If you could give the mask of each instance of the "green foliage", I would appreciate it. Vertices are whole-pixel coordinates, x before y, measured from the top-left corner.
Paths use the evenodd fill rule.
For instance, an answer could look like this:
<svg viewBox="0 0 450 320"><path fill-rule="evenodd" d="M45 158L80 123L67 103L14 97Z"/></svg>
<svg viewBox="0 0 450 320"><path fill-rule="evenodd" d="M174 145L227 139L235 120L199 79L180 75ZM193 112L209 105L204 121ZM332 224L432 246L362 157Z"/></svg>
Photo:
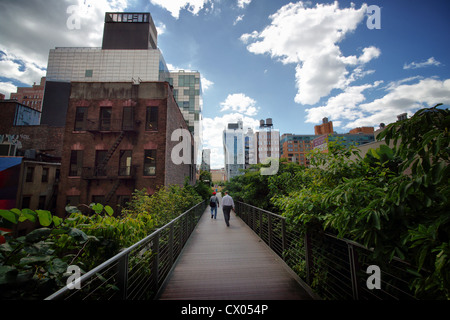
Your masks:
<svg viewBox="0 0 450 320"><path fill-rule="evenodd" d="M260 176L257 171L246 170L244 175L235 178L226 185L242 201L270 210L282 213L294 227L302 233L306 230L325 231L359 242L373 249L373 259L381 266L397 257L405 260L418 267L409 272L417 277L410 284L418 298L450 298L450 209L450 185L449 181L450 139L449 135L450 115L448 109L440 109L439 105L432 108L419 110L409 119L390 124L377 138L386 142L376 149L372 149L362 158L356 148L345 148L337 142L329 142L328 154L313 150L310 154L311 167L307 168L282 165L275 176ZM389 148L391 141L394 147Z"/></svg>
<svg viewBox="0 0 450 320"><path fill-rule="evenodd" d="M14 237L9 233L1 231L0 235L5 237L6 242L0 245L0 299L42 299L64 286L69 275L65 274L69 265L76 265L86 272L116 254L122 249L130 246L148 235L157 228L167 223L202 200L193 187L170 186L157 191L154 195L150 196L144 191L137 191L133 194L133 198L120 215L116 215L111 207L103 204L93 203L88 206L93 214L88 215L84 214L76 207L65 207L68 215L65 219L52 215L50 211L23 209L0 210L1 222L16 224L27 220L37 223L41 226L23 237ZM129 267L133 266L132 260Z"/></svg>
<svg viewBox="0 0 450 320"><path fill-rule="evenodd" d="M81 246L91 238L78 229L67 226L62 227L62 219L52 215L49 211L41 210L33 211L29 209L14 209L10 210L1 210L0 215L12 223L22 222L28 220L32 222L39 221L42 227L35 230L24 236L15 238L3 232L7 241L0 246L0 299L33 299L40 298L51 293L57 288L65 285L64 274L73 257L72 252L67 252L55 244L62 238L70 239L74 244Z"/></svg>
<svg viewBox="0 0 450 320"><path fill-rule="evenodd" d="M235 200L242 201L255 206L269 210L276 210L271 201L271 197L278 197L284 194L287 194L298 187L300 173L305 169L302 166L284 161L281 159L278 172L274 175L261 175L260 169L265 166L262 164L252 165L249 169L243 170L243 174L235 177L226 183L225 188Z"/></svg>

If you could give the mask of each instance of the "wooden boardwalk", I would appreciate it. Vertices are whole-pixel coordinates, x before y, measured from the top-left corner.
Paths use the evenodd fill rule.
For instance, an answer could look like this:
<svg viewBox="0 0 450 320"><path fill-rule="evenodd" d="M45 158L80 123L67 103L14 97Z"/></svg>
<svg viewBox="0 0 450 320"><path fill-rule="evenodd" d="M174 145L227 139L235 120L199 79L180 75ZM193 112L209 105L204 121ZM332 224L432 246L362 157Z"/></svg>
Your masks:
<svg viewBox="0 0 450 320"><path fill-rule="evenodd" d="M211 218L209 206L204 213L192 234L168 279L161 290L158 299L163 300L302 300L308 300L312 299L307 286L286 265L241 219L231 212L230 227L225 224L221 207L218 208L217 220Z"/></svg>

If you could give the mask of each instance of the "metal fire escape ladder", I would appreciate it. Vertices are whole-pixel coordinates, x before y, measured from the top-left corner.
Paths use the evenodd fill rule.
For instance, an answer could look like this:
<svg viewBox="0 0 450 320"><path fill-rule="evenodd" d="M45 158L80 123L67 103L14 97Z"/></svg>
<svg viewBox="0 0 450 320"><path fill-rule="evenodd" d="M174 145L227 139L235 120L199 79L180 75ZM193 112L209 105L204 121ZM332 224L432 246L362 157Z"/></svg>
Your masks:
<svg viewBox="0 0 450 320"><path fill-rule="evenodd" d="M120 179L117 179L114 184L112 188L108 194L107 195L105 199L105 202L106 204L109 203L109 202L117 190L120 184Z"/></svg>
<svg viewBox="0 0 450 320"><path fill-rule="evenodd" d="M111 158L115 151L118 147L120 143L123 139L125 135L125 131L121 131L120 135L118 137L114 143L108 151L105 157L102 161L98 166L98 169L104 169L110 158Z"/></svg>

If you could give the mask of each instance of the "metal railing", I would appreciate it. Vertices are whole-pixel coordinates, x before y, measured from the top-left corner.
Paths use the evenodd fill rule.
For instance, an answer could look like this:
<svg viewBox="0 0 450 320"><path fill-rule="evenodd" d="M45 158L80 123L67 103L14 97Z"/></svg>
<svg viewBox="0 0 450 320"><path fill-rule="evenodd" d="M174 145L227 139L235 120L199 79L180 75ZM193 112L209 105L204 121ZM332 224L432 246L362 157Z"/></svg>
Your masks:
<svg viewBox="0 0 450 320"><path fill-rule="evenodd" d="M280 256L293 271L309 285L322 299L337 300L396 300L415 299L414 295L408 284L413 278L412 273L407 270L417 270L405 261L395 258L390 261L378 266L381 271L380 277L381 283L380 289L368 289L367 280L371 274L367 273L367 268L371 265L378 265L372 257L372 251L360 244L347 239L343 239L327 233L313 233L301 231L294 226L287 223L285 217L273 213L241 202L236 201L236 213L276 254Z"/></svg>
<svg viewBox="0 0 450 320"><path fill-rule="evenodd" d="M88 119L80 126L87 131L102 131L119 132L126 131L130 132L137 131L139 126L139 122L131 120L127 121L120 119L101 118L99 119Z"/></svg>
<svg viewBox="0 0 450 320"><path fill-rule="evenodd" d="M120 167L109 166L82 167L81 173L81 177L86 180L93 179L134 179L136 178L138 166L135 165L131 166L118 166Z"/></svg>
<svg viewBox="0 0 450 320"><path fill-rule="evenodd" d="M206 202L201 202L164 226L158 229L148 236L130 247L125 249L105 262L81 276L80 281L80 289L64 287L44 300L113 300L144 300L153 299L164 282L176 260L203 213L206 207Z"/></svg>

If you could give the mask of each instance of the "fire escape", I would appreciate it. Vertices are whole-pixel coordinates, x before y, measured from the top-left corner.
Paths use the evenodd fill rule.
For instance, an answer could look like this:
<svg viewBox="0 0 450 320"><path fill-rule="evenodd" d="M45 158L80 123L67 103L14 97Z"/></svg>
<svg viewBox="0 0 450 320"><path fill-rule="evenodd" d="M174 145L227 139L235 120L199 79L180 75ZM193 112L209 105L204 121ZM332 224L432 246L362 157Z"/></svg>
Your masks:
<svg viewBox="0 0 450 320"><path fill-rule="evenodd" d="M90 182L104 180L110 180L112 183L111 189L105 195L105 204L108 204L115 194L121 184L130 181L134 184L137 170L136 166L127 165L118 167L108 166L109 161L115 153L125 136L130 137L133 142L137 133L138 122L134 120L133 107L129 107L130 114L126 115L121 119L102 118L93 120L87 120L87 131L91 133L94 138L98 137L110 139L113 135L117 136L114 141L101 160L96 163L94 167L84 167L82 173L82 178Z"/></svg>

